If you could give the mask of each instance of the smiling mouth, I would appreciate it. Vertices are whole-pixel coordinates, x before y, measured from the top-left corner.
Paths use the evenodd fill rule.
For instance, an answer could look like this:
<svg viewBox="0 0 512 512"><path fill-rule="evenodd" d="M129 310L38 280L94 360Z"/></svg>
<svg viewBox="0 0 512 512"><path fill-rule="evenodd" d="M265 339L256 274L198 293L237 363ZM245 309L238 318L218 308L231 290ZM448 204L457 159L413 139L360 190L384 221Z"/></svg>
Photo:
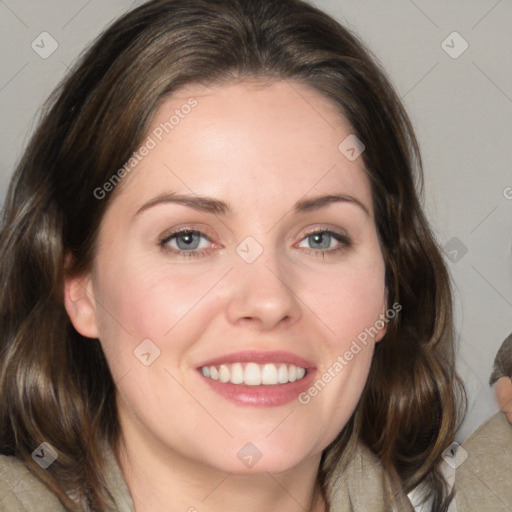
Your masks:
<svg viewBox="0 0 512 512"><path fill-rule="evenodd" d="M254 386L273 386L291 383L298 381L304 378L307 373L305 368L293 364L279 363L276 364L272 363L260 364L253 362L242 363L237 361L237 363L203 366L199 369L204 377L223 383L229 383L237 385Z"/></svg>

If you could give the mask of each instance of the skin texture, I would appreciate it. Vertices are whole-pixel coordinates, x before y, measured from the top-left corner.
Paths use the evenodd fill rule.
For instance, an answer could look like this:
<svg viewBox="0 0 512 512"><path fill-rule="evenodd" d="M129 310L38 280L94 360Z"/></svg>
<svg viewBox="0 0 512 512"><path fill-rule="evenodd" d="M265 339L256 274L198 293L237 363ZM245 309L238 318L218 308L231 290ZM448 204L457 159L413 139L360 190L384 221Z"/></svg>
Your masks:
<svg viewBox="0 0 512 512"><path fill-rule="evenodd" d="M512 424L512 382L511 378L507 377L502 377L496 381L495 386L495 394L499 405L501 409L506 415L508 421Z"/></svg>
<svg viewBox="0 0 512 512"><path fill-rule="evenodd" d="M335 438L351 416L366 382L375 343L385 334L385 326L316 397L304 406L296 400L276 407L241 407L213 392L196 369L202 361L242 350L285 350L313 362L320 377L348 349L359 333L372 326L386 310L385 267L375 225L370 187L361 158L351 162L338 149L338 145L352 132L330 101L305 85L287 81L267 83L243 82L215 87L187 86L161 104L148 135L193 96L198 105L175 125L123 181L102 221L92 273L66 281L66 309L77 330L86 336L100 339L116 384L123 445L118 456L137 511L201 510L291 511L310 510L313 497L319 493L315 483L322 450ZM176 203L161 203L136 214L140 207L165 192L218 198L230 204L233 213L225 215L200 212ZM205 253L196 257L179 256L163 249L159 242L177 228L194 228L205 234L192 249ZM316 211L294 214L291 209L297 200L335 193L350 195L362 203L368 211L349 201L328 204ZM332 253L322 256L319 242L306 235L317 229L329 229L348 235L352 244L347 247L324 234L322 246ZM147 338L159 348L161 354L147 367L134 356L134 349ZM249 264L235 250L250 235L264 252ZM242 464L236 453L249 441L263 454L251 469ZM182 249L187 244L174 238L166 243L169 251ZM322 501L315 510L324 510Z"/></svg>

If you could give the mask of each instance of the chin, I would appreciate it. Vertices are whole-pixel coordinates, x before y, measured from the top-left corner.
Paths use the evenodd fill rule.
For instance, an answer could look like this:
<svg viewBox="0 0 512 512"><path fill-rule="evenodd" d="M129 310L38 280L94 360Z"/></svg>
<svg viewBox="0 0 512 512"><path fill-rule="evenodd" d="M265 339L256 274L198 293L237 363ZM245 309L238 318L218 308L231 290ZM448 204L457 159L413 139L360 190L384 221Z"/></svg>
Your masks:
<svg viewBox="0 0 512 512"><path fill-rule="evenodd" d="M251 442L236 442L236 447L234 452L230 449L233 444L221 453L212 454L217 460L209 461L211 465L224 472L242 475L247 475L261 473L282 473L290 470L298 466L312 455L310 453L298 446L292 446L284 444L270 443L263 441ZM218 461L222 461L221 465Z"/></svg>
<svg viewBox="0 0 512 512"><path fill-rule="evenodd" d="M288 461L276 460L272 458L267 458L263 457L251 466L245 466L245 464L235 461L229 464L224 464L216 468L222 472L227 472L236 475L244 476L247 475L264 474L268 473L275 474L285 473L293 469L301 463L301 460Z"/></svg>

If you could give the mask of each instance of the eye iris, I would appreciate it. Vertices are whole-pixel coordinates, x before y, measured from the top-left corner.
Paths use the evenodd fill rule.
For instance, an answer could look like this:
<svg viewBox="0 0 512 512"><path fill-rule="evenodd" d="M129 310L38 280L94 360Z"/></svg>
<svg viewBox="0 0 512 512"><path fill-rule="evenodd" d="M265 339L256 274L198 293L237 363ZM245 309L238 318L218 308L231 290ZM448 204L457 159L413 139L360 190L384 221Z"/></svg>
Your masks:
<svg viewBox="0 0 512 512"><path fill-rule="evenodd" d="M183 233L176 237L177 244L180 249L188 249L192 248L193 249L197 248L197 246L191 247L191 244L199 242L199 238L198 234L194 233ZM185 246L180 247L180 241L185 241Z"/></svg>
<svg viewBox="0 0 512 512"><path fill-rule="evenodd" d="M316 233L312 235L310 235L313 240L313 243L317 243L321 244L321 249L325 249L329 248L329 243L330 235L326 233Z"/></svg>

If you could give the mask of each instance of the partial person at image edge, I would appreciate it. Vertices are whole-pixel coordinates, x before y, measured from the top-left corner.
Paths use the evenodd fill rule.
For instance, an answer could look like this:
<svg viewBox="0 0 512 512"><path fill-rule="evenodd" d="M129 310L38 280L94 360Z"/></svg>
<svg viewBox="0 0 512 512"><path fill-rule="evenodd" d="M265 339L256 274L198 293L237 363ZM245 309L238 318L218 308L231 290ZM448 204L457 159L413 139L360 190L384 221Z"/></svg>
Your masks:
<svg viewBox="0 0 512 512"><path fill-rule="evenodd" d="M510 512L512 508L512 424L510 424L512 416L512 334L505 339L497 353L494 361L493 370L489 380L489 385L494 388L495 395L501 410L492 416L481 425L463 443L460 447L467 453L467 457L456 470L455 483L457 512L488 510L494 512Z"/></svg>

